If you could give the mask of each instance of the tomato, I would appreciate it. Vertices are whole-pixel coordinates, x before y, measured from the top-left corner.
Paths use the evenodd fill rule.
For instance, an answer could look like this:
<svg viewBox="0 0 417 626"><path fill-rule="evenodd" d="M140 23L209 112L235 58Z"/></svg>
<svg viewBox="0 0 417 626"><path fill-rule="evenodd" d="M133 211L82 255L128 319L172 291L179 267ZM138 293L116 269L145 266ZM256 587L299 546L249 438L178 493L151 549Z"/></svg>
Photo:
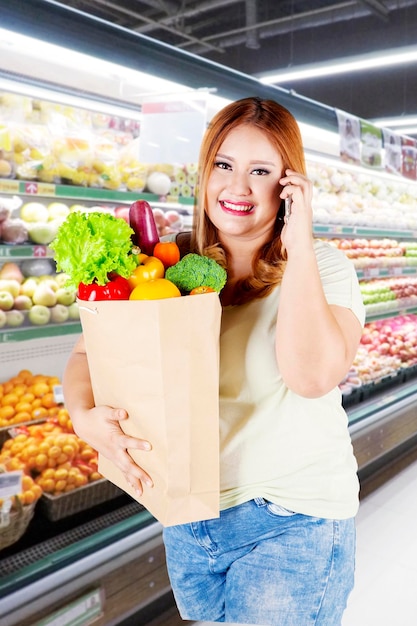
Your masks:
<svg viewBox="0 0 417 626"><path fill-rule="evenodd" d="M177 263L180 259L180 251L178 245L174 242L160 242L155 245L153 252L153 256L154 256L161 260L165 268L166 269Z"/></svg>
<svg viewBox="0 0 417 626"><path fill-rule="evenodd" d="M132 290L138 285L146 281L158 279L164 277L165 269L161 260L153 256L149 256L142 253L138 255L139 259L139 263L128 280L129 284Z"/></svg>
<svg viewBox="0 0 417 626"><path fill-rule="evenodd" d="M164 278L160 278L152 280L146 281L139 284L134 288L130 295L130 300L149 300L162 299L181 296L181 293L174 283Z"/></svg>
<svg viewBox="0 0 417 626"><path fill-rule="evenodd" d="M198 287L197 287L192 290L191 290L189 295L195 295L207 293L212 293L216 291L212 288L208 286L203 285Z"/></svg>

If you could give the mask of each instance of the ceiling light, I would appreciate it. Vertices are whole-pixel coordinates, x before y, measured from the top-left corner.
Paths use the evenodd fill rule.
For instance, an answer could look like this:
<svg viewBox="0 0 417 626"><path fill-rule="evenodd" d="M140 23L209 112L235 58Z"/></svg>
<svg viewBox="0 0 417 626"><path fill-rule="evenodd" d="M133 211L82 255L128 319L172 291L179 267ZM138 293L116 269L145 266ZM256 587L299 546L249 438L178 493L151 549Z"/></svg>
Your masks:
<svg viewBox="0 0 417 626"><path fill-rule="evenodd" d="M400 117L382 118L374 119L373 122L376 126L388 128L399 127L417 125L417 116L398 116Z"/></svg>
<svg viewBox="0 0 417 626"><path fill-rule="evenodd" d="M417 46L411 46L407 47L399 48L388 50L383 53L379 52L366 54L344 58L337 60L302 65L263 74L258 77L260 81L265 84L280 84L285 82L316 78L322 76L328 76L337 74L348 73L370 69L374 69L383 68L391 66L417 62Z"/></svg>

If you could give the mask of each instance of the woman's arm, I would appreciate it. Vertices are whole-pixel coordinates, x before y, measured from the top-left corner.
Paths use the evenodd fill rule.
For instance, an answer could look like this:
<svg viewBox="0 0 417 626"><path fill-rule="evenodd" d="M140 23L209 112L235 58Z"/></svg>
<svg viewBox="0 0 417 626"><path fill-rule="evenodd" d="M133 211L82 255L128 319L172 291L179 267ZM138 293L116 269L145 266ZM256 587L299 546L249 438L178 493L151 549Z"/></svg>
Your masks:
<svg viewBox="0 0 417 626"><path fill-rule="evenodd" d="M303 396L314 398L325 394L338 385L349 369L355 356L362 332L361 323L350 309L328 304L324 292L319 272L312 235L311 184L305 177L294 172L287 171L287 176L281 180L285 187L281 196L292 195L292 214L282 232L282 239L287 251L288 259L281 286L276 335L276 357L281 374L288 388Z"/></svg>
<svg viewBox="0 0 417 626"><path fill-rule="evenodd" d="M81 336L70 356L63 378L63 388L66 407L69 413L75 431L79 437L88 443L101 454L113 461L125 476L129 484L141 494L143 490L142 483L152 487L152 481L150 477L143 469L136 465L129 453L128 449L151 450L149 442L125 435L119 423L128 418L127 412L123 409L106 406L95 407L83 337Z"/></svg>

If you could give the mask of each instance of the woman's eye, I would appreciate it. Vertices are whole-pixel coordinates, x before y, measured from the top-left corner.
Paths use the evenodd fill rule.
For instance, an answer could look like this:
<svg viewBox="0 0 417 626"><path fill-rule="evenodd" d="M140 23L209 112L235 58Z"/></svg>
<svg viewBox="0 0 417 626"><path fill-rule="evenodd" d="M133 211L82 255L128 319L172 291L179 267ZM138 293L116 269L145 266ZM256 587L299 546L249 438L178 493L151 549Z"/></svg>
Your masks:
<svg viewBox="0 0 417 626"><path fill-rule="evenodd" d="M230 164L221 161L217 161L214 163L214 167L221 169L227 170L232 168L231 167Z"/></svg>
<svg viewBox="0 0 417 626"><path fill-rule="evenodd" d="M261 168L257 168L253 170L252 169L252 174L254 174L260 176L268 175L269 173L269 171L265 169Z"/></svg>

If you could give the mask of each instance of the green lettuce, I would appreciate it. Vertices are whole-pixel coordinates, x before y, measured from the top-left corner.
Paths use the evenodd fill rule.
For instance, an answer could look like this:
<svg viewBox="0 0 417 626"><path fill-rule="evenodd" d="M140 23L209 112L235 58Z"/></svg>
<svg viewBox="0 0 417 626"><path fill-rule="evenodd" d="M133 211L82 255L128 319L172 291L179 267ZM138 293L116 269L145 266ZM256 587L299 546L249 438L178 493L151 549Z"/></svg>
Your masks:
<svg viewBox="0 0 417 626"><path fill-rule="evenodd" d="M108 283L108 274L113 271L126 279L130 276L137 264L132 253L133 244L131 238L133 231L125 220L113 216L107 213L94 212L86 213L76 211L70 214L65 221L59 228L55 239L51 242L50 247L54 252L54 256L58 271L62 271L69 276L67 285L76 288L81 283L90 284L95 281L99 286Z"/></svg>

